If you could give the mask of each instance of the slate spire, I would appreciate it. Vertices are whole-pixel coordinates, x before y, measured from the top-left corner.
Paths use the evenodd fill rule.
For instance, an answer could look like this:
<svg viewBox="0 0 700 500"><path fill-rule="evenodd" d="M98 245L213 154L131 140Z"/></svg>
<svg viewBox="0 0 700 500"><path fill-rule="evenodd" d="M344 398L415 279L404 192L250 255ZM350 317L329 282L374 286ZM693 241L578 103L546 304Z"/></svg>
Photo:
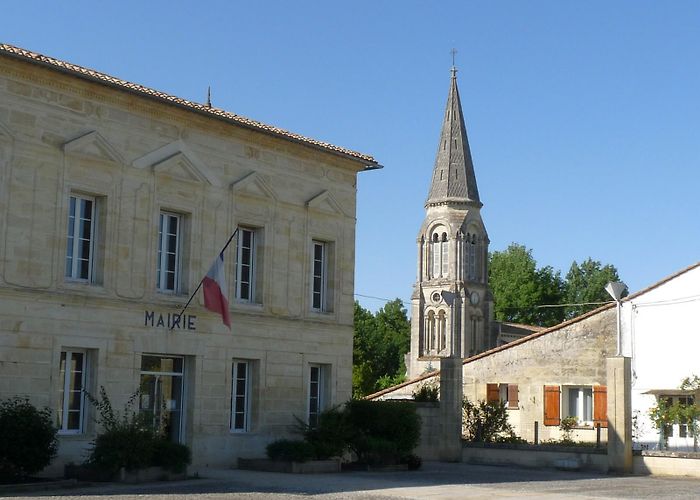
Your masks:
<svg viewBox="0 0 700 500"><path fill-rule="evenodd" d="M457 84L457 69L453 66L451 70L451 82L444 119L436 156L432 180L428 197L426 201L426 207L447 203L467 204L481 206L464 120Z"/></svg>

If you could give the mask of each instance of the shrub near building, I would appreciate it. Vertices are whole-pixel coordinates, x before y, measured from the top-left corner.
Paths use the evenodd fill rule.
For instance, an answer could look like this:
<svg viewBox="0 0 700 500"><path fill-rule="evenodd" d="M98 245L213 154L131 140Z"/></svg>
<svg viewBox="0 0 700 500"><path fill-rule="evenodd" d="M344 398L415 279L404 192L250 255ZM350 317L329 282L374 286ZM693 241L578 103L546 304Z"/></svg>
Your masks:
<svg viewBox="0 0 700 500"><path fill-rule="evenodd" d="M57 452L58 444L56 436L58 430L52 425L51 411L46 408L40 410L35 407L26 399L15 397L0 402L0 483L17 482L41 470L48 465Z"/></svg>

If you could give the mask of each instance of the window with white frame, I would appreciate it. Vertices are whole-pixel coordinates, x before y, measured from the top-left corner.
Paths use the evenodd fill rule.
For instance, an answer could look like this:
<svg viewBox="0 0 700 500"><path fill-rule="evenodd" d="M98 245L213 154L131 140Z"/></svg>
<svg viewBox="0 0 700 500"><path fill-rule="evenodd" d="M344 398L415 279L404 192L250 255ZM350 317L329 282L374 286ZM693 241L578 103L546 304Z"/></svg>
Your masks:
<svg viewBox="0 0 700 500"><path fill-rule="evenodd" d="M87 375L87 352L83 350L66 350L61 352L59 370L60 387L57 414L59 433L82 433L85 420L85 394Z"/></svg>
<svg viewBox="0 0 700 500"><path fill-rule="evenodd" d="M234 296L239 302L258 303L262 303L261 285L262 279L262 259L261 250L262 230L257 228L239 227L236 242L235 270L234 283Z"/></svg>
<svg viewBox="0 0 700 500"><path fill-rule="evenodd" d="M94 198L83 196L71 195L69 199L65 277L74 280L88 282L92 282L93 275L96 228L96 203Z"/></svg>
<svg viewBox="0 0 700 500"><path fill-rule="evenodd" d="M312 252L312 310L320 312L324 312L328 310L328 253L329 243L314 240Z"/></svg>
<svg viewBox="0 0 700 500"><path fill-rule="evenodd" d="M692 437L688 427L689 422L680 419L663 426L662 433L664 438L676 437L679 438L687 438ZM684 406L692 406L695 400L692 395L662 395L658 397L658 404L668 407L673 405Z"/></svg>
<svg viewBox="0 0 700 500"><path fill-rule="evenodd" d="M251 410L252 362L248 360L234 360L232 366L232 396L230 429L235 432L246 432L250 430Z"/></svg>
<svg viewBox="0 0 700 500"><path fill-rule="evenodd" d="M166 212L161 212L159 218L159 232L157 258L157 288L159 292L174 293L178 293L180 290L182 225L183 219L183 215Z"/></svg>
<svg viewBox="0 0 700 500"><path fill-rule="evenodd" d="M577 418L579 424L592 424L593 420L593 392L591 387L570 387L567 392L568 398L568 416L572 416Z"/></svg>
<svg viewBox="0 0 700 500"><path fill-rule="evenodd" d="M325 398L326 370L323 364L311 364L309 367L308 405L308 425L313 428L317 426L319 417L326 403Z"/></svg>

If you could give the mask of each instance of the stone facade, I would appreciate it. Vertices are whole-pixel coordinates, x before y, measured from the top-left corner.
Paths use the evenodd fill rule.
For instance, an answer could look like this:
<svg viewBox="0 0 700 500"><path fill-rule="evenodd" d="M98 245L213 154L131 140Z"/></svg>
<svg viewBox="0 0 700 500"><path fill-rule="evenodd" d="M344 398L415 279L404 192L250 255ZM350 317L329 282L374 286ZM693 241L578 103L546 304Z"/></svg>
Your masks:
<svg viewBox="0 0 700 500"><path fill-rule="evenodd" d="M530 442L535 438L535 422L538 422L538 441L561 438L558 420L578 410L588 411L588 418L584 413L581 425L572 433L575 440L596 441L595 417L602 421L606 402L596 395L606 387L606 358L614 354L616 349L616 310L608 305L596 311L464 360L463 365L463 395L471 401L500 399L507 404L509 421L514 427L516 434ZM377 399L400 399L411 398L414 391L424 383L439 384L438 372L419 377L369 397ZM547 387L556 394L557 410L554 420L546 420L545 402ZM592 409L572 408L574 398L578 398L580 393L575 389L583 389L587 391L583 398L593 404ZM604 426L600 437L604 442L607 438Z"/></svg>
<svg viewBox="0 0 700 500"><path fill-rule="evenodd" d="M351 397L356 173L379 166L372 158L180 100L57 61L3 46L0 52L0 388L0 397L28 396L35 405L52 407L61 428L58 466L69 461L81 462L95 431L94 414L79 389L96 393L103 385L117 409L140 387L143 391L137 403L172 437L191 446L195 466L236 464L236 458L263 456L266 443L288 433L296 418L313 418L313 409L339 404ZM204 309L200 292L179 321L175 319L235 227L247 230L254 243L243 241L241 231L224 255L232 321L230 332L217 315Z"/></svg>

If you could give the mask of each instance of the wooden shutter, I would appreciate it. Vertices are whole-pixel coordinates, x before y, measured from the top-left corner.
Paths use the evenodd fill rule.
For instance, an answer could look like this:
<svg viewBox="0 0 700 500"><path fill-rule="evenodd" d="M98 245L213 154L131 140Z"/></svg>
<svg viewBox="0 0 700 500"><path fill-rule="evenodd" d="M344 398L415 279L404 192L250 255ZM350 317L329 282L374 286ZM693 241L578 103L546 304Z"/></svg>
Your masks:
<svg viewBox="0 0 700 500"><path fill-rule="evenodd" d="M518 384L508 384L507 389L508 405L508 409L519 409L518 402L519 404L518 395Z"/></svg>
<svg viewBox="0 0 700 500"><path fill-rule="evenodd" d="M560 386L544 386L544 426L556 426L560 425Z"/></svg>
<svg viewBox="0 0 700 500"><path fill-rule="evenodd" d="M499 388L498 384L487 384L487 400L486 398L487 403L496 402L500 402L500 397Z"/></svg>
<svg viewBox="0 0 700 500"><path fill-rule="evenodd" d="M593 386L593 412L594 426L599 425L604 428L608 426L607 411L607 386Z"/></svg>

